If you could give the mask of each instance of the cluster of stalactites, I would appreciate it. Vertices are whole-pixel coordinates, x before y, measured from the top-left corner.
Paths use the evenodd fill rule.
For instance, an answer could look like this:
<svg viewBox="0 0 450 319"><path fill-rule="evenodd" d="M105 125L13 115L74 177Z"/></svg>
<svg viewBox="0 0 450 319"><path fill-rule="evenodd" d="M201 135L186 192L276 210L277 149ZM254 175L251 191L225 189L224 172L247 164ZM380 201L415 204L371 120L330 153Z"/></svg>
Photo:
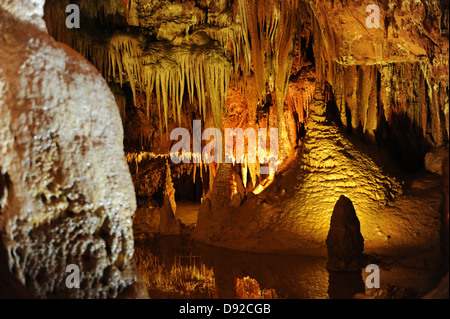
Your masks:
<svg viewBox="0 0 450 319"><path fill-rule="evenodd" d="M313 47L315 54L316 84L325 91L327 83L331 85L332 97L336 102L342 123L354 129L362 128L364 134L374 142L376 138L375 134L382 120L392 125L393 115L407 116L411 122L422 129L423 136L432 145L441 145L449 140L449 126L448 73L443 72L442 68L448 69L448 61L440 61L439 59L418 61L392 63L388 62L368 65L344 64L340 61L336 61L330 56L327 42L317 20L313 18L311 25L314 40ZM350 114L351 119L347 119Z"/></svg>
<svg viewBox="0 0 450 319"><path fill-rule="evenodd" d="M231 76L231 65L224 55L219 45L182 47L159 43L152 43L144 52L139 49L139 39L128 35L111 37L111 49L108 54L111 67L104 71L105 75L115 77L115 66L119 69L120 79L122 83L122 71L124 71L132 89L134 100L136 100L136 91L138 87L147 94L147 114L149 114L150 100L153 91L156 96L160 118L164 117L165 128L168 128L168 112L170 106L173 110L173 114L176 114L181 125L181 115L182 103L186 88L191 104L197 96L199 113L205 119L208 102L211 108L215 124L220 128L223 105Z"/></svg>
<svg viewBox="0 0 450 319"><path fill-rule="evenodd" d="M343 66L336 63L332 64L334 72L330 72L327 81L331 84L335 99L340 115L341 122L345 125L351 125L352 129L362 128L364 134L375 141L375 134L382 120L390 124L395 116L405 116L415 125L421 128L424 138L428 139L431 144L440 145L447 140L449 135L448 128L449 117L448 112L449 105L448 96L448 81L437 81L429 76L427 62L418 62L414 63L397 63L382 65L360 66ZM346 117L351 116L351 120Z"/></svg>
<svg viewBox="0 0 450 319"><path fill-rule="evenodd" d="M144 36L117 32L111 35L104 34L101 40L81 29L76 31L65 28L65 20L58 15L47 23L50 33L59 41L65 42L91 61L109 81L117 80L121 85L128 81L133 93L133 98L136 105L136 90L144 91L147 97L147 115L149 115L152 93L156 95L160 121L160 132L162 133L162 118L166 129L168 128L168 121L169 107L172 107L174 115L181 124L182 103L186 88L191 103L197 98L199 114L205 119L208 104L211 108L215 125L221 128L222 111L232 73L232 64L226 57L222 46L218 43L213 41L203 45L188 45L178 46L160 42L155 42L147 44ZM56 11L64 12L64 3L55 2ZM234 35L239 37L239 32Z"/></svg>
<svg viewBox="0 0 450 319"><path fill-rule="evenodd" d="M251 56L252 68L254 76L254 83L249 84L257 87L254 96L258 101L266 92L266 83L269 87L269 90L275 91L278 114L278 121L282 121L284 103L288 87L292 64L292 52L294 40L294 35L298 22L298 15L297 11L299 6L299 0L278 1L268 0L238 0L239 12L243 28L249 32L243 36L244 45L251 47Z"/></svg>

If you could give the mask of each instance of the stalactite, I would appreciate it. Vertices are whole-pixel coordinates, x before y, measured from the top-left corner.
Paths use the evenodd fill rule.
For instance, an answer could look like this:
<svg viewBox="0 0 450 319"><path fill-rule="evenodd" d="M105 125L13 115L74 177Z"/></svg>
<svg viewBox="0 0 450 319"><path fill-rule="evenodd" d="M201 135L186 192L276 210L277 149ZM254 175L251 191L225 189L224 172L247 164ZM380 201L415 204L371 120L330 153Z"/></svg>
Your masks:
<svg viewBox="0 0 450 319"><path fill-rule="evenodd" d="M314 80L315 76L314 72L312 68L303 68L299 73L294 76L292 76L288 85L286 102L290 109L298 115L298 122L307 124L307 119L309 112L309 106L312 100L314 95L315 87Z"/></svg>
<svg viewBox="0 0 450 319"><path fill-rule="evenodd" d="M246 157L243 163L241 163L241 169L242 179L244 187L247 187L248 169L248 165L247 161L248 161Z"/></svg>
<svg viewBox="0 0 450 319"><path fill-rule="evenodd" d="M196 178L197 164L195 163L193 163L193 184L195 184L196 180Z"/></svg>
<svg viewBox="0 0 450 319"><path fill-rule="evenodd" d="M214 176L210 166L206 166L206 169L209 175L209 192L211 193L213 189L214 180Z"/></svg>
<svg viewBox="0 0 450 319"><path fill-rule="evenodd" d="M240 69L245 74L249 74L251 66L251 49L249 44L247 35L248 29L246 21L246 17L244 14L244 21L238 21L229 26L221 28L216 27L212 27L205 30L206 33L210 38L219 42L226 52L232 46L233 58L233 67L234 65L233 74L239 74Z"/></svg>
<svg viewBox="0 0 450 319"><path fill-rule="evenodd" d="M358 90L358 79L357 66L347 66L344 71L344 80L346 84L344 92L346 104L351 114L351 127L356 130L361 124L361 117L359 113L360 109L358 107L358 98L357 94Z"/></svg>
<svg viewBox="0 0 450 319"><path fill-rule="evenodd" d="M277 103L278 117L278 121L282 121L284 104L289 82L289 78L292 66L292 56L291 56L293 45L293 38L296 21L294 17L298 8L298 1L281 1L281 6L280 19L277 25L277 31L275 35L275 55L274 59L275 81L275 88ZM280 130L280 135L282 135L282 130ZM282 127L280 124L278 128Z"/></svg>
<svg viewBox="0 0 450 319"><path fill-rule="evenodd" d="M376 88L377 79L376 74L376 69L371 66L361 66L359 69L358 79L358 83L357 96L359 113L361 117L360 119L360 123L363 129L363 133L367 134L373 141L374 137L375 130L377 126L377 120L376 116L377 110L377 101L374 92L374 88Z"/></svg>
<svg viewBox="0 0 450 319"><path fill-rule="evenodd" d="M296 0L282 1L262 0L239 0L238 5L242 26L249 31L244 33L244 47L251 47L251 57L252 69L254 76L250 78L244 78L244 86L253 86L255 87L244 88L249 99L249 106L253 112L249 113L251 122L256 109L257 102L266 94L266 83L268 83L270 91L275 90L275 94L278 113L277 119L280 133L279 136L282 136L282 127L284 102L287 94L290 72L291 74L292 61L291 57L294 39L293 36L298 22L296 14L299 2Z"/></svg>
<svg viewBox="0 0 450 319"><path fill-rule="evenodd" d="M402 63L392 63L384 65L368 66L360 65L356 66L342 65L333 61L333 76L330 81L334 95L335 101L338 107L342 123L346 126L347 120L347 109L352 117L351 126L354 130L361 126L363 133L375 143L375 133L378 129L383 117L389 125L394 125L393 119L407 117L412 129L416 127L421 129L423 138L431 145L445 142L447 132L443 130L449 117L443 118L442 114L446 114L443 110L448 103L446 99L446 93L448 89L445 76L441 78L434 76L433 66L426 62ZM289 89L290 98L289 103L293 103L295 96Z"/></svg>
<svg viewBox="0 0 450 319"><path fill-rule="evenodd" d="M123 122L127 121L126 120L126 97L123 95L117 94L113 94L115 95L115 99L121 116Z"/></svg>
<svg viewBox="0 0 450 319"><path fill-rule="evenodd" d="M257 176L259 176L259 168L257 164L255 163L248 163L248 170L250 174L250 179L251 177L253 187L257 186L256 185Z"/></svg>
<svg viewBox="0 0 450 319"><path fill-rule="evenodd" d="M362 132L374 142L376 133L384 117L389 126L396 125L393 121L402 121L406 118L405 123L409 123L411 131L417 127L421 128L423 137L431 146L440 145L448 141L448 124L449 120L448 103L448 51L446 45L441 45L444 49L437 49L437 53L430 49L435 45L427 47L427 58L410 56L403 60L393 56L384 58L382 52L386 51L387 42L373 43L377 58L375 66L361 60L353 59L350 46L344 55L338 50L343 47L337 38L329 35L334 33L328 28L334 23L328 23L331 18L323 15L325 3L309 2L309 12L312 19L311 24L311 30L314 39L313 48L315 58L316 78L319 88L327 82L331 83L336 104L339 110L341 122L345 125L350 124L352 129L362 128ZM295 104L295 95L288 89L289 103ZM438 5L430 9L429 15L433 12L439 12ZM351 124L347 118L347 115L351 115Z"/></svg>
<svg viewBox="0 0 450 319"><path fill-rule="evenodd" d="M258 19L258 6L257 0L239 0L246 2L246 13L242 13L247 17L248 25L248 29L250 37L253 71L255 75L256 88L259 99L265 90L265 84L266 80L264 66L264 56L262 39L264 41L264 34L262 29L266 22L262 19L266 17L262 13L260 19ZM269 5L266 7L266 2L258 4L267 11L272 11L274 7Z"/></svg>

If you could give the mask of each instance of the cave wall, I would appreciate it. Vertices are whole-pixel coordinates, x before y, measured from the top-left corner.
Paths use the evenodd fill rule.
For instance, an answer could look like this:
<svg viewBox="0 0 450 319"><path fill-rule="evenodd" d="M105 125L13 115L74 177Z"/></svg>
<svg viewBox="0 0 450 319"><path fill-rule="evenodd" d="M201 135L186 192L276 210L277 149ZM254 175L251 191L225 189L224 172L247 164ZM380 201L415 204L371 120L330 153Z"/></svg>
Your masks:
<svg viewBox="0 0 450 319"><path fill-rule="evenodd" d="M43 19L44 1L25 0L21 1L0 1L0 114L0 235L6 250L10 275L17 277L37 298L114 298L133 288L137 279L132 257L134 249L131 217L136 208L135 194L123 150L123 128L115 100L105 81L94 67L79 54L67 46L56 42L48 33ZM80 289L66 287L66 267L72 263L80 269ZM9 275L2 271L1 277Z"/></svg>

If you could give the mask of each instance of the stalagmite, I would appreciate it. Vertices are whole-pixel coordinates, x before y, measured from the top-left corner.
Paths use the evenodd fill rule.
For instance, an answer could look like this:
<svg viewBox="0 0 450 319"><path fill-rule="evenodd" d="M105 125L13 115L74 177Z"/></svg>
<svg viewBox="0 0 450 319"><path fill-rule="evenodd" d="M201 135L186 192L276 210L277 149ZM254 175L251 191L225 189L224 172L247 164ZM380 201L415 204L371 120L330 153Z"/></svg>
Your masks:
<svg viewBox="0 0 450 319"><path fill-rule="evenodd" d="M362 264L362 254L364 250L364 239L361 234L359 221L352 203L348 198L342 195L337 202L332 213L331 220L330 229L326 240L328 253L327 269L334 271L360 271Z"/></svg>
<svg viewBox="0 0 450 319"><path fill-rule="evenodd" d="M170 167L166 160L166 171L164 191L164 201L163 205L159 210L160 219L159 230L160 234L169 235L181 234L182 230L182 224L180 220L175 218L176 207L175 196L175 191L172 180Z"/></svg>

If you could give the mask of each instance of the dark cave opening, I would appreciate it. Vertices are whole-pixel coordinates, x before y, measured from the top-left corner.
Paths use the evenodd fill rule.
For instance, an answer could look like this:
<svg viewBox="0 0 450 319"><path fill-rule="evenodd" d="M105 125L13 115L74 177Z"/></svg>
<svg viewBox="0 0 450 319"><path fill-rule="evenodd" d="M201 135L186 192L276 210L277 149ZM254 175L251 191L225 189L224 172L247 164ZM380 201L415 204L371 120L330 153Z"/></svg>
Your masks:
<svg viewBox="0 0 450 319"><path fill-rule="evenodd" d="M187 201L201 203L203 196L207 193L209 185L209 180L208 171L204 170L201 174L199 169L197 169L195 178L192 176L193 172L190 174L181 174L177 176L172 178L174 184L175 192L175 199L178 203L178 201Z"/></svg>

